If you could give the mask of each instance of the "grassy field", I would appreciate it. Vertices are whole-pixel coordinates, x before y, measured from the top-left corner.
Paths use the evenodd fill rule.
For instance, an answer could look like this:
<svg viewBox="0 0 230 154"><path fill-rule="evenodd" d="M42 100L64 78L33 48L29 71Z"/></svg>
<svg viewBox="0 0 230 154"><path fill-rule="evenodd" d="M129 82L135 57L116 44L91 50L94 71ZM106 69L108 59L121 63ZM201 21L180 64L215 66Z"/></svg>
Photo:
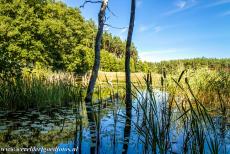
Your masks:
<svg viewBox="0 0 230 154"><path fill-rule="evenodd" d="M125 72L104 72L100 71L99 74L98 79L98 83L102 83L100 84L111 82L114 84L124 85L125 83ZM138 85L143 84L145 83L145 79L147 75L148 74L141 72L137 72L139 73L131 73L131 80L133 84ZM161 74L159 74L153 73L153 84L159 87L160 83Z"/></svg>
<svg viewBox="0 0 230 154"><path fill-rule="evenodd" d="M120 84L121 83L125 82L125 72L99 72L98 81L100 82L104 82L108 81L113 82L117 82L117 80ZM140 81L144 81L144 78L146 74L141 72L139 73L132 73L131 75L131 79L133 83L139 82Z"/></svg>

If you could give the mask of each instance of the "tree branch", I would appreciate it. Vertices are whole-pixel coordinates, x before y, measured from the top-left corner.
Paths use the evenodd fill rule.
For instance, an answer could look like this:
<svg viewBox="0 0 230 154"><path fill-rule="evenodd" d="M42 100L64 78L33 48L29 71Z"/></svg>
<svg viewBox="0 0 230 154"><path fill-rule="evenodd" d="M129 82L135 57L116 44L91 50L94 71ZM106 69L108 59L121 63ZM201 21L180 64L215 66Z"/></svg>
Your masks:
<svg viewBox="0 0 230 154"><path fill-rule="evenodd" d="M95 3L93 4L97 3L101 3L100 4L103 2L99 0L97 1L86 0L84 0L86 1L80 6L80 8L84 8L84 6L88 3Z"/></svg>
<svg viewBox="0 0 230 154"><path fill-rule="evenodd" d="M107 24L105 23L104 25L111 28L116 29L127 29L129 27L116 27L109 24Z"/></svg>
<svg viewBox="0 0 230 154"><path fill-rule="evenodd" d="M111 10L109 6L107 6L107 10L114 16L117 17L115 13Z"/></svg>

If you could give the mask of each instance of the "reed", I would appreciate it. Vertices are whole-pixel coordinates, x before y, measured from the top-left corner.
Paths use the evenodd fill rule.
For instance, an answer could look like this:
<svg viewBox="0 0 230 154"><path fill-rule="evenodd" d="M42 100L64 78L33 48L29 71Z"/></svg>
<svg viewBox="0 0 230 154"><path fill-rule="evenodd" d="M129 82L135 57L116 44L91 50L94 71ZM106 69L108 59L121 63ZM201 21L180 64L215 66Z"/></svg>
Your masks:
<svg viewBox="0 0 230 154"><path fill-rule="evenodd" d="M217 129L208 109L208 108L204 102L200 101L192 89L189 78L186 74L186 71L182 71L178 79L171 78L170 80L174 82L174 89L172 89L172 83L168 84L169 80L166 75L167 74L163 70L161 80L161 98L157 97L158 90L157 92L152 83L152 76L150 72L145 78L146 90L144 91L140 91L137 86L133 85L134 89L137 91L140 96L133 95L136 99L138 103L138 106L133 106L134 110L139 113L137 114L142 116L141 120L133 122L137 131L142 137L143 145L147 145L144 149L153 153L176 153L174 148L175 141L171 139L176 136L179 141L179 136L183 135L183 142L181 147L179 151L183 153L220 153L221 147L219 143L219 138L217 134ZM221 111L226 114L226 104L224 100L220 98L218 99L223 101L221 101ZM180 126L179 131L183 133L179 133L181 134L173 133L176 126ZM179 95L180 99L178 99L178 93ZM167 93L170 91L172 93Z"/></svg>
<svg viewBox="0 0 230 154"><path fill-rule="evenodd" d="M66 106L78 101L80 94L79 96L80 87L72 76L69 76L65 78L57 75L52 77L43 76L36 74L32 73L26 75L22 78L16 79L6 82L0 81L0 106L12 110L25 110L29 108L36 108L52 106L60 106L64 105Z"/></svg>

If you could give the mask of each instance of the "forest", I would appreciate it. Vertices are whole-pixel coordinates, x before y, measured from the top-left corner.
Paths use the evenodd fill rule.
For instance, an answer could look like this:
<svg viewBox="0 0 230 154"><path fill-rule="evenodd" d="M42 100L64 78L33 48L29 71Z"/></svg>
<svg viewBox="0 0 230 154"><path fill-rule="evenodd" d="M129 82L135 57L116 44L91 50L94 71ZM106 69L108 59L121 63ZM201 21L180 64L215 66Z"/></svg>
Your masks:
<svg viewBox="0 0 230 154"><path fill-rule="evenodd" d="M90 70L93 64L93 60L94 54L93 50L96 31L96 24L91 20L85 20L78 8L71 8L62 3L53 3L46 1L15 1L1 0L0 10L1 28L0 26L1 68L1 74L13 75L20 74L22 68L33 68L38 67L43 68L45 67L54 70L59 70L78 73L76 74L83 74ZM103 39L101 45L102 51L101 70L106 71L124 71L125 42L116 36L112 36L108 31L103 34ZM132 60L132 69L134 72L134 65L137 61L137 51L133 43L131 48Z"/></svg>

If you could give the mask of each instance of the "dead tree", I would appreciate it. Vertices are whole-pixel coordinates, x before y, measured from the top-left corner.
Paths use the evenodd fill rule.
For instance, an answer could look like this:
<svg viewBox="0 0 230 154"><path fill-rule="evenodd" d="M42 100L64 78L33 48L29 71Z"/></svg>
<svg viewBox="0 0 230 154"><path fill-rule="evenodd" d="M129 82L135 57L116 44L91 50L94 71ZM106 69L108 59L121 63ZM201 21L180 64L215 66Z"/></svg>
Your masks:
<svg viewBox="0 0 230 154"><path fill-rule="evenodd" d="M103 32L105 21L105 15L106 9L108 6L108 1L110 0L103 0L101 1L85 1L85 3L83 5L88 2L91 3L101 3L101 7L98 16L98 29L95 41L95 48L94 46L95 54L94 64L93 67L92 72L89 83L87 91L87 94L85 98L86 103L91 103L92 101L92 97L94 90L94 89L98 75L98 73L100 65L100 51L101 43Z"/></svg>
<svg viewBox="0 0 230 154"><path fill-rule="evenodd" d="M126 46L125 62L125 66L126 82L126 112L128 108L129 109L131 109L128 112L131 110L132 105L132 101L131 86L130 64L131 51L130 51L132 40L133 31L134 27L135 15L136 4L136 0L132 0L131 4L131 8L130 21L129 26L127 39Z"/></svg>
<svg viewBox="0 0 230 154"><path fill-rule="evenodd" d="M124 133L124 142L122 154L126 154L128 150L129 141L131 130L131 121L132 115L131 117L132 105L132 99L131 86L130 63L130 59L131 55L130 51L132 40L133 31L134 27L135 15L136 4L136 0L132 0L131 4L131 8L130 21L129 26L127 39L126 46L125 64L126 83L126 119Z"/></svg>
<svg viewBox="0 0 230 154"><path fill-rule="evenodd" d="M94 63L90 79L88 87L87 92L85 99L87 114L88 119L89 123L90 132L91 136L91 142L96 144L97 145L101 144L100 143L98 129L101 126L97 126L96 121L96 115L93 108L92 102L92 98L94 90L94 89L98 75L98 73L100 65L100 52L101 44L105 22L105 16L106 8L108 8L108 1L110 0L103 0L99 1L85 1L82 7L87 3L101 3L101 7L98 16L98 29L95 41L95 48L94 46L95 54ZM96 147L92 146L91 145L90 152L92 154L94 154L99 152L99 146Z"/></svg>

